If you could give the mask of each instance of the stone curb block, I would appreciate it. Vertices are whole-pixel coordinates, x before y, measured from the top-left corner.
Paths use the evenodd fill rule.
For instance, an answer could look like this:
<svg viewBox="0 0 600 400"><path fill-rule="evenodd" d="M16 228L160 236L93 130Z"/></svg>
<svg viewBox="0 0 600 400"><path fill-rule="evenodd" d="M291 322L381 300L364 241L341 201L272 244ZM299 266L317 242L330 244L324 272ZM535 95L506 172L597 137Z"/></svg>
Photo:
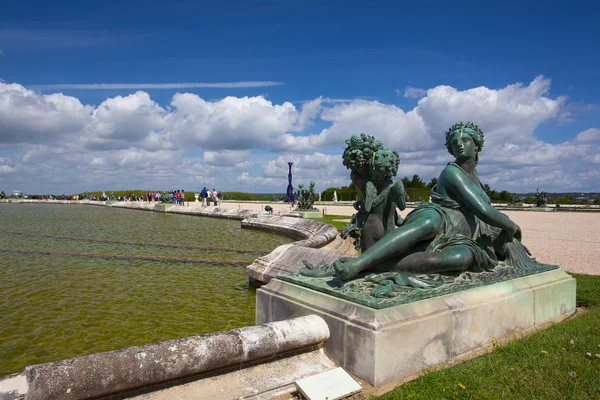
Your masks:
<svg viewBox="0 0 600 400"><path fill-rule="evenodd" d="M243 328L107 352L56 362L27 367L25 371L28 387L26 398L30 400L53 399L59 398L67 400L93 398L111 395L234 366L242 367L249 362L270 358L282 353L299 350L321 344L329 338L330 333L327 325L323 319L314 315Z"/></svg>

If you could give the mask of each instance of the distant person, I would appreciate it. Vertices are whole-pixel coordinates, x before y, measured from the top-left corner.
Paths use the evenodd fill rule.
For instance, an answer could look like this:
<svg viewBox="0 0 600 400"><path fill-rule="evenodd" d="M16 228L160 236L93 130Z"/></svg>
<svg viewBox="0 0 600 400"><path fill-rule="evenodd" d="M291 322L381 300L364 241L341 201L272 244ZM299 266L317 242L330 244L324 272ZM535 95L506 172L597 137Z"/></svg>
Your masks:
<svg viewBox="0 0 600 400"><path fill-rule="evenodd" d="M295 205L297 198L297 193L296 193L294 188L293 187L291 193L290 198L292 202L292 206L296 206Z"/></svg>
<svg viewBox="0 0 600 400"><path fill-rule="evenodd" d="M217 203L219 199L218 197L218 193L217 193L216 189L213 188L212 193L213 200L214 202L214 206L215 206L219 205Z"/></svg>

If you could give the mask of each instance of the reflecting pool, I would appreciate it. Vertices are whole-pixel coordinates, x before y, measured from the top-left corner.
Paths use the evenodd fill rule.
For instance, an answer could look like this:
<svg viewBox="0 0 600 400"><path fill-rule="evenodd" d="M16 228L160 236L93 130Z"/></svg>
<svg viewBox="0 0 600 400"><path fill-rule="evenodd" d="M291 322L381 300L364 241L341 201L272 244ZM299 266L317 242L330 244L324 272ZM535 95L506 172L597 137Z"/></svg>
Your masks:
<svg viewBox="0 0 600 400"><path fill-rule="evenodd" d="M20 204L0 204L0 376L21 371L25 366L94 353L245 326L254 324L255 291L248 287L244 267L281 244L290 243L292 238L254 230L241 229L240 221L84 205Z"/></svg>

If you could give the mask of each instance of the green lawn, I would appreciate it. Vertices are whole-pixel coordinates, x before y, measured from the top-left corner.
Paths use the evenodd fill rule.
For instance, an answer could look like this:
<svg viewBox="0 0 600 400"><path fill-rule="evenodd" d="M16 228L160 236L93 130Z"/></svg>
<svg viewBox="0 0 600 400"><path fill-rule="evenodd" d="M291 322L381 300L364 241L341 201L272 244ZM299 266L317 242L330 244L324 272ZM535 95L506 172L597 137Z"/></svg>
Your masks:
<svg viewBox="0 0 600 400"><path fill-rule="evenodd" d="M576 399L600 399L600 276L573 275L577 280L577 305L588 308L586 312L519 340L496 346L494 350L480 357L449 368L433 371L382 396L378 399Z"/></svg>
<svg viewBox="0 0 600 400"><path fill-rule="evenodd" d="M342 220L349 221L351 217L350 216L334 215L326 215L322 218L318 218L314 219L331 225L332 225L338 229L341 233L342 228L349 222L340 222L337 220Z"/></svg>

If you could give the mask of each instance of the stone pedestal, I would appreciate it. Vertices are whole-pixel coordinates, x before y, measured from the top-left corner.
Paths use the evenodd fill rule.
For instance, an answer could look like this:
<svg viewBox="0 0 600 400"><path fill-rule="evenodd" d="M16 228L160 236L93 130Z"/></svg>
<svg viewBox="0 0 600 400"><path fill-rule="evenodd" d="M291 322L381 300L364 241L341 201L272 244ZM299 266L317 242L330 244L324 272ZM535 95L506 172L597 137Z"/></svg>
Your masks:
<svg viewBox="0 0 600 400"><path fill-rule="evenodd" d="M256 324L313 314L323 317L331 332L330 338L326 343L326 352L331 359L349 372L375 386L402 379L415 374L424 369L446 362L489 344L491 338L503 339L575 312L575 295L576 281L561 269L550 271L401 305L380 309L375 309L335 297L331 295L277 279L257 290Z"/></svg>
<svg viewBox="0 0 600 400"><path fill-rule="evenodd" d="M321 210L316 209L310 210L297 210L297 209L293 211L298 214L303 218L308 219L314 218L315 219L322 218L323 216L323 211Z"/></svg>

